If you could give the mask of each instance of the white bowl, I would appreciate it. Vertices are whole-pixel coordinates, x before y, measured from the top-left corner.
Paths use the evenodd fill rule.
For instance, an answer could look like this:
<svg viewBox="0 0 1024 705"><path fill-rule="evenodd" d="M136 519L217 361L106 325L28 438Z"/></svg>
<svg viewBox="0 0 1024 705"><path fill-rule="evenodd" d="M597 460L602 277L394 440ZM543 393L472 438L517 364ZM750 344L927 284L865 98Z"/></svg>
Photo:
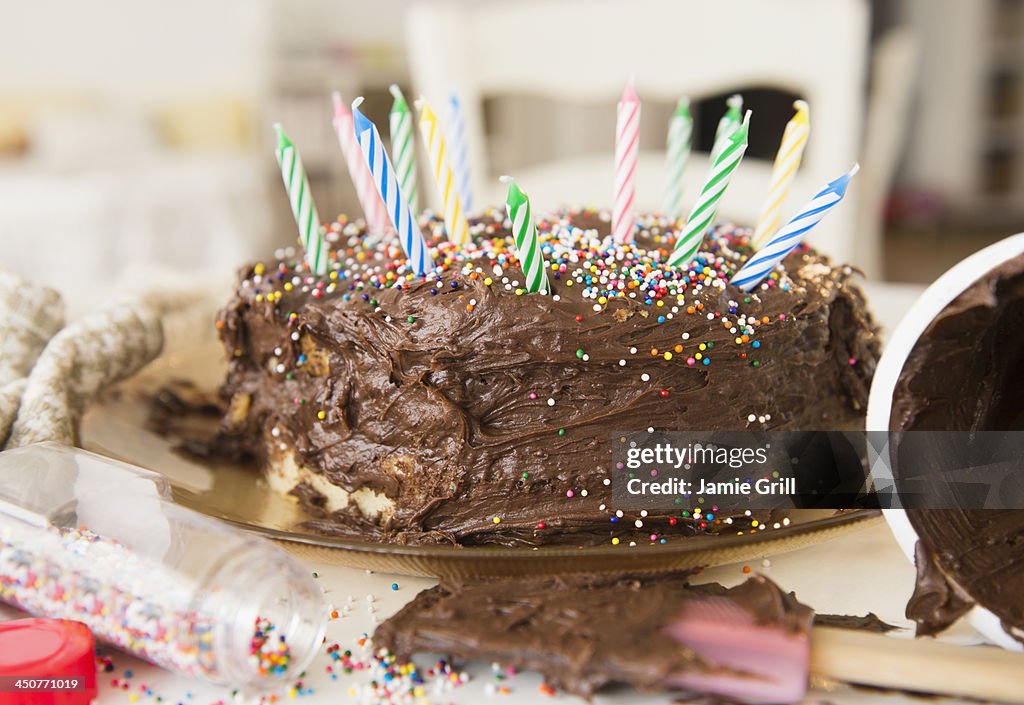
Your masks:
<svg viewBox="0 0 1024 705"><path fill-rule="evenodd" d="M866 426L868 431L888 432L894 389L908 357L921 335L935 318L958 296L997 265L1024 252L1024 233L1002 240L966 258L942 275L920 296L888 338L888 342L876 370L869 396ZM1002 627L999 618L987 609L976 605L966 617L974 627L991 642L1010 650L1024 651L1024 644L1010 636ZM917 536L903 509L893 509L882 512L905 556L913 563ZM892 464L872 462L872 470L883 470Z"/></svg>

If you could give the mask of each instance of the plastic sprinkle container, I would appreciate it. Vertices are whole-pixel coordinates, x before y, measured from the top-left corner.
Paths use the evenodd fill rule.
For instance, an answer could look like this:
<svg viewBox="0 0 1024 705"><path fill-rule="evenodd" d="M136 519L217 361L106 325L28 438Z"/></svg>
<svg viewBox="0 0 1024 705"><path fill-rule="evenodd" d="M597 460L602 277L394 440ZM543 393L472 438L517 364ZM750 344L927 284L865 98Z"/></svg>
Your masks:
<svg viewBox="0 0 1024 705"><path fill-rule="evenodd" d="M328 610L319 587L303 567L277 546L173 503L167 480L158 474L77 449L48 443L0 452L0 599L35 615L84 622L98 639L173 671L253 693L278 690L297 679L315 655L323 639Z"/></svg>

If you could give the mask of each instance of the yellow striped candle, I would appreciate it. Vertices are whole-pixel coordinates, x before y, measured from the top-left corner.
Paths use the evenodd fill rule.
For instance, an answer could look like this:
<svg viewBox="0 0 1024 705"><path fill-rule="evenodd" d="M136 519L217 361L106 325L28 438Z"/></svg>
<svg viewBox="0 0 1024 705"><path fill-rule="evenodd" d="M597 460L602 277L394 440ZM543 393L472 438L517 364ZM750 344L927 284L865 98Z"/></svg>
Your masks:
<svg viewBox="0 0 1024 705"><path fill-rule="evenodd" d="M420 112L419 126L429 158L434 181L441 197L446 229L451 242L464 246L469 240L469 229L462 207L461 199L456 189L454 175L447 158L445 141L439 119L423 97L415 102Z"/></svg>
<svg viewBox="0 0 1024 705"><path fill-rule="evenodd" d="M809 133L809 105L800 99L793 103L797 112L787 125L773 166L770 189L765 201L752 238L752 243L755 248L763 247L779 227L781 223L780 213L800 164Z"/></svg>

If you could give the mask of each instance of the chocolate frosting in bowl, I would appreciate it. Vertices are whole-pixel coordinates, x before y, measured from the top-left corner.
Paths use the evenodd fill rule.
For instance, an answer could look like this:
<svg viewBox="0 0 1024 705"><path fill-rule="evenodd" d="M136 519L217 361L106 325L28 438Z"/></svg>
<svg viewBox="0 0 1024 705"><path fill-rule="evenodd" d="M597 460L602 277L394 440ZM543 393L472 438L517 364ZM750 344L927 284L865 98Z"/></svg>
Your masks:
<svg viewBox="0 0 1024 705"><path fill-rule="evenodd" d="M959 295L930 323L907 359L894 391L890 425L891 431L1024 431L1024 255L1019 255L995 267ZM918 634L935 634L950 625L977 603L999 617L1006 632L1024 642L1024 510L937 509L907 511L908 518L920 541L916 551L917 585L906 614L918 623Z"/></svg>
<svg viewBox="0 0 1024 705"><path fill-rule="evenodd" d="M927 328L908 357L894 391L890 426L892 430L982 430L991 431L1024 429L1024 254L996 267L954 299Z"/></svg>

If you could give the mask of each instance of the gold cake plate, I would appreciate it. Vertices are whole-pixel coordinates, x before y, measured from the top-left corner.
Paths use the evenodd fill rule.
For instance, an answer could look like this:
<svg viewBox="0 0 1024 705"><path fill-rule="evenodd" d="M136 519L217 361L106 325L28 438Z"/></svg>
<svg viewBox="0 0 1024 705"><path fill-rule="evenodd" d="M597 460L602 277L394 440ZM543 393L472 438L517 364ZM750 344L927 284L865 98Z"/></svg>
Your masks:
<svg viewBox="0 0 1024 705"><path fill-rule="evenodd" d="M325 536L303 529L302 522L308 518L294 500L271 490L256 468L188 456L176 450L179 440L157 434L146 425L153 393L164 385L187 380L202 390L213 391L223 378L225 368L220 350L205 344L190 352L162 356L134 378L112 389L91 407L82 422L82 446L89 450L163 473L171 483L177 503L275 541L297 556L337 565L409 575L447 577L515 576L594 572L655 572L711 566L760 558L809 546L867 526L881 517L878 511L856 510L837 514L830 510L795 510L790 515L790 525L751 534L690 537L665 544L611 545L576 547L512 547L409 546Z"/></svg>

